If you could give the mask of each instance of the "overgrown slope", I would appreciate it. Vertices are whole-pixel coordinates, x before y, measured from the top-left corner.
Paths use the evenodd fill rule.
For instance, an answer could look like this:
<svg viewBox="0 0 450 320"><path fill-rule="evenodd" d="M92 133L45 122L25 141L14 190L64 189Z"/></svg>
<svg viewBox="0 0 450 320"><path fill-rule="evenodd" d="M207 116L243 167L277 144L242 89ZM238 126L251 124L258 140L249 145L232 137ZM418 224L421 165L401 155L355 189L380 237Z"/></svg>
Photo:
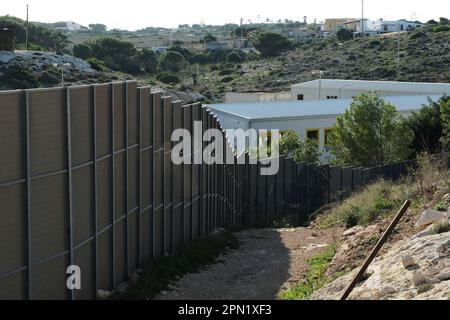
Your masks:
<svg viewBox="0 0 450 320"><path fill-rule="evenodd" d="M450 31L434 32L430 25L417 30L399 35L395 34L352 40L340 44L336 39L317 40L306 42L297 49L278 57L247 62L226 73L231 73L224 76L224 70L205 72L199 77L199 84L193 88L208 96L219 96L228 91L273 91L288 90L290 85L315 79L310 71L319 69L327 71L323 77L330 78L379 80L412 81L419 82L450 82ZM400 37L400 69L397 68L397 50Z"/></svg>

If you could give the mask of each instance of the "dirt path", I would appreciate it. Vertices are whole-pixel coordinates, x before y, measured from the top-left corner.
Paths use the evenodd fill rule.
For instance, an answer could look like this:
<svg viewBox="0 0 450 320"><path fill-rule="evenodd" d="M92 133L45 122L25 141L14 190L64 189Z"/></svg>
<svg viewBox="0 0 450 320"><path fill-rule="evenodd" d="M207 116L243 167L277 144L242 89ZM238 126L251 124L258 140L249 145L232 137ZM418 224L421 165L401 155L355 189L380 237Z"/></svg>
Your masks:
<svg viewBox="0 0 450 320"><path fill-rule="evenodd" d="M178 283L171 287L171 291L163 291L154 299L161 300L183 300L187 299L200 300L213 300L217 299L230 300L272 300L277 298L280 293L299 281L302 277L307 268L307 259L324 249L328 245L339 239L342 231L337 229L319 231L304 228L273 230L275 229L251 230L236 234L242 244L240 248L223 255L218 259L218 263L196 274L190 274L180 279Z"/></svg>

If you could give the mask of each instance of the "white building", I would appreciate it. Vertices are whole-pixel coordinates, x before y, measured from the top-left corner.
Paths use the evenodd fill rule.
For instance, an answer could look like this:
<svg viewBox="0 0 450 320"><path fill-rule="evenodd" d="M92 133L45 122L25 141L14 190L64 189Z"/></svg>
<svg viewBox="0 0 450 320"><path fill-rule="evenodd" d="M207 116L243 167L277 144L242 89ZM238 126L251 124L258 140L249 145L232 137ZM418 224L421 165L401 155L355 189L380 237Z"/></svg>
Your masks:
<svg viewBox="0 0 450 320"><path fill-rule="evenodd" d="M345 80L336 80L325 79L321 80L316 80L302 83L291 86L291 100L323 100L346 99L350 99L362 93L371 91L377 93L382 96L404 96L427 95L450 95L450 84L444 83L429 83L407 82L381 81Z"/></svg>
<svg viewBox="0 0 450 320"><path fill-rule="evenodd" d="M322 162L326 162L327 155L328 150L326 149L328 134L335 123L337 117L343 115L352 102L351 98L341 100L301 101L293 101L253 103L216 104L208 106L218 117L221 124L224 129L242 129L246 130L251 129L280 130L281 134L286 131L293 130L302 138L309 138L317 141L320 150L323 154ZM427 103L429 98L433 100L438 100L442 95L423 95L417 96L385 97L385 100L395 105L400 114L408 117L413 112L419 110Z"/></svg>
<svg viewBox="0 0 450 320"><path fill-rule="evenodd" d="M368 21L367 26L368 30L375 32L379 34L386 33L397 32L411 30L421 27L423 24L419 22L408 21L406 20L390 21L386 21L381 19L374 21Z"/></svg>
<svg viewBox="0 0 450 320"><path fill-rule="evenodd" d="M266 92L250 92L246 93L236 92L229 92L225 94L224 101L226 103L235 103L248 102L246 103L254 102L258 102L281 101L286 101L291 100L291 94L290 90L285 92L278 92L274 93Z"/></svg>

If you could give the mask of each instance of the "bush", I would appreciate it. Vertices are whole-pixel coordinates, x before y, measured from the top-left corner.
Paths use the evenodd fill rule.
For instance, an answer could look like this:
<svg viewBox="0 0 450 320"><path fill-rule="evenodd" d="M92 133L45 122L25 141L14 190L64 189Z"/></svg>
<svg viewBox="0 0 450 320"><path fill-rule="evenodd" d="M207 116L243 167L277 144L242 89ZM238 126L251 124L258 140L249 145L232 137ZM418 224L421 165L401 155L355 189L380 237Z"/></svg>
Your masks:
<svg viewBox="0 0 450 320"><path fill-rule="evenodd" d="M200 52L198 53L194 53L196 54L192 55L189 61L192 64L208 64L210 61L210 59L208 55L204 53Z"/></svg>
<svg viewBox="0 0 450 320"><path fill-rule="evenodd" d="M179 83L180 81L179 77L173 74L165 72L162 73L161 73L157 76L157 80L163 83L168 84L172 84Z"/></svg>
<svg viewBox="0 0 450 320"><path fill-rule="evenodd" d="M413 133L409 128L404 118L399 115L395 107L374 93L364 93L353 99L352 103L343 116L338 117L331 133L329 143L333 157L332 161L334 164L359 166L366 167L379 166L408 159L410 154L409 145L413 138Z"/></svg>
<svg viewBox="0 0 450 320"><path fill-rule="evenodd" d="M174 51L167 51L160 56L159 65L159 69L164 71L177 72L181 71L182 70L186 67L186 61L183 55L178 52Z"/></svg>
<svg viewBox="0 0 450 320"><path fill-rule="evenodd" d="M75 45L73 49L73 53L75 57L86 60L87 59L91 57L92 57L92 52L91 47L85 44L77 44L79 45Z"/></svg>
<svg viewBox="0 0 450 320"><path fill-rule="evenodd" d="M30 22L28 29L28 40L30 45L36 45L47 50L53 50L61 52L68 46L69 42L66 35L60 31L55 29L47 28L38 23ZM25 44L26 40L26 23L24 20L10 16L2 16L0 19L0 29L7 28L15 29L16 42L18 45Z"/></svg>
<svg viewBox="0 0 450 320"><path fill-rule="evenodd" d="M109 70L108 69L103 61L100 60L96 58L90 58L86 60L94 70L101 72L105 72Z"/></svg>
<svg viewBox="0 0 450 320"><path fill-rule="evenodd" d="M238 52L234 51L228 54L226 58L226 61L230 63L240 63L244 60L243 59Z"/></svg>
<svg viewBox="0 0 450 320"><path fill-rule="evenodd" d="M5 87L13 89L23 89L36 88L42 85L34 73L28 70L17 67L11 67L6 70L2 78L0 76L0 83L3 82Z"/></svg>
<svg viewBox="0 0 450 320"><path fill-rule="evenodd" d="M450 25L440 25L433 28L433 32L437 33L442 32L446 32L450 31Z"/></svg>
<svg viewBox="0 0 450 320"><path fill-rule="evenodd" d="M404 200L404 196L402 191L398 186L391 182L381 180L354 194L344 202L337 204L326 213L317 217L317 225L321 228L327 228L340 225L347 228L351 228L357 225L362 225L369 224L380 218L386 218L395 214L402 204Z"/></svg>
<svg viewBox="0 0 450 320"><path fill-rule="evenodd" d="M140 58L142 62L142 67L145 72L151 74L155 73L157 70L158 62L158 58L156 54L156 53L151 50L146 49L142 49L140 52L141 56Z"/></svg>
<svg viewBox="0 0 450 320"><path fill-rule="evenodd" d="M276 56L286 51L293 49L293 44L288 38L283 35L275 33L268 32L266 33L261 33L253 39L253 44L258 51L260 52L263 57L269 57Z"/></svg>
<svg viewBox="0 0 450 320"><path fill-rule="evenodd" d="M115 38L108 37L97 39L89 44L91 48L93 57L103 61L108 68L113 70L120 71L132 74L138 74L142 72L141 67L142 60L140 52L136 49L132 43L120 40Z"/></svg>
<svg viewBox="0 0 450 320"><path fill-rule="evenodd" d="M234 77L230 75L228 76L226 76L221 79L221 82L226 83L230 82L234 80Z"/></svg>
<svg viewBox="0 0 450 320"><path fill-rule="evenodd" d="M339 41L347 41L353 39L353 33L349 30L345 29L341 29L337 31L337 34L336 34Z"/></svg>
<svg viewBox="0 0 450 320"><path fill-rule="evenodd" d="M413 112L411 116L407 120L407 124L409 128L413 133L413 139L410 147L416 156L424 152L433 154L441 152L442 148L441 143L441 139L443 135L443 120L441 117L441 108L440 104L441 102L434 102L430 101L430 103L417 112Z"/></svg>

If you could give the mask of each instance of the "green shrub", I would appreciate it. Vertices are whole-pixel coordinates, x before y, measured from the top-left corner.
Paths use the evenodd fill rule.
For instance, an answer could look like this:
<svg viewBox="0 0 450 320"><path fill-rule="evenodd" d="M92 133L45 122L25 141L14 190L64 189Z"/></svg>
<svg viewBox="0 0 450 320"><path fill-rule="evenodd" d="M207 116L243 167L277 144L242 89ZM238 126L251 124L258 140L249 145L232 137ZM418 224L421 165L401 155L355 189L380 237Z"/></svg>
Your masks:
<svg viewBox="0 0 450 320"><path fill-rule="evenodd" d="M230 82L234 80L234 77L230 75L228 76L224 76L226 77L221 78L221 82L226 83Z"/></svg>
<svg viewBox="0 0 450 320"><path fill-rule="evenodd" d="M4 74L0 79L0 82L3 82L6 87L13 89L23 89L36 88L40 86L41 84L36 75L32 72L26 69L15 67L10 67Z"/></svg>
<svg viewBox="0 0 450 320"><path fill-rule="evenodd" d="M430 235L434 235L441 234L445 233L450 232L450 221L446 221L448 222L443 222L434 224L431 228L430 232Z"/></svg>
<svg viewBox="0 0 450 320"><path fill-rule="evenodd" d="M283 300L306 300L315 292L329 283L334 279L327 276L326 273L337 251L337 245L333 244L328 247L325 251L315 256L308 260L309 269L306 275L306 279L292 288L282 293L280 298Z"/></svg>
<svg viewBox="0 0 450 320"><path fill-rule="evenodd" d="M91 47L85 44L77 44L79 45L75 45L73 49L73 53L75 57L86 60L87 59L91 57L92 57L92 52Z"/></svg>
<svg viewBox="0 0 450 320"><path fill-rule="evenodd" d="M253 39L253 44L257 50L261 53L262 56L267 57L277 56L278 55L285 51L292 50L293 46L292 42L285 36L277 33L268 32L266 33L261 33Z"/></svg>
<svg viewBox="0 0 450 320"><path fill-rule="evenodd" d="M434 28L433 27L433 32L437 33L442 32L446 32L450 31L450 25L439 25Z"/></svg>
<svg viewBox="0 0 450 320"><path fill-rule="evenodd" d="M372 223L378 219L388 217L394 214L404 201L404 195L397 185L392 182L381 180L356 193L351 197L333 207L326 213L317 217L317 225L321 228L327 228L339 225L347 228L351 228L357 225L364 225Z"/></svg>
<svg viewBox="0 0 450 320"><path fill-rule="evenodd" d="M90 58L86 60L94 70L101 72L105 72L109 70L108 69L103 61L100 60L96 58Z"/></svg>
<svg viewBox="0 0 450 320"><path fill-rule="evenodd" d="M167 51L160 56L159 65L159 69L165 71L174 72L178 72L182 70L186 67L187 64L185 59L183 55L178 52L174 51Z"/></svg>
<svg viewBox="0 0 450 320"><path fill-rule="evenodd" d="M244 61L244 57L243 54L237 51L233 51L229 53L226 58L226 61L230 63L241 63Z"/></svg>
<svg viewBox="0 0 450 320"><path fill-rule="evenodd" d="M166 84L170 84L179 83L180 81L179 77L173 74L166 72L162 72L157 76L157 80L161 82Z"/></svg>

